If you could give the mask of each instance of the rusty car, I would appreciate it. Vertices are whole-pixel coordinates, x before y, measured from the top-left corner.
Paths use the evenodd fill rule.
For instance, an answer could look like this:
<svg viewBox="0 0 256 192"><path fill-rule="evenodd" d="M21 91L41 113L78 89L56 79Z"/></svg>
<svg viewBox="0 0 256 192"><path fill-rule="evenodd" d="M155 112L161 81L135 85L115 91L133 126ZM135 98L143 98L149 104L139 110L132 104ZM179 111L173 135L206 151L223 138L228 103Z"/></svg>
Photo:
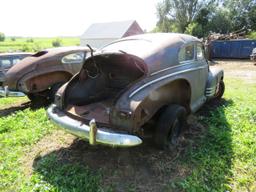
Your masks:
<svg viewBox="0 0 256 192"><path fill-rule="evenodd" d="M15 95L19 95L17 93L21 92L27 95L30 100L35 103L40 102L45 102L50 101L54 98L54 94L60 86L66 82L76 73L80 71L82 65L87 52L90 50L88 47L75 47L68 47L52 48L40 51L24 59L10 69L6 74L5 89L0 91L1 96Z"/></svg>
<svg viewBox="0 0 256 192"><path fill-rule="evenodd" d="M224 92L224 74L223 70L210 67L207 60L205 58L203 45L199 39L189 35L174 33L155 33L127 37L113 42L100 49L93 55L86 59L80 72L73 77L70 81L62 86L56 93L54 103L47 109L47 113L50 119L59 126L69 132L83 139L88 140L91 145L99 144L124 147L135 146L142 143L148 122L154 122L152 138L157 146L162 149L168 148L178 143L180 135L184 129L187 115L198 110L207 101L213 99L220 99Z"/></svg>
<svg viewBox="0 0 256 192"><path fill-rule="evenodd" d="M32 53L22 52L16 52L12 53L0 53L0 85L1 87L6 78L5 75L8 70L13 66L19 62L21 60L28 56L32 55Z"/></svg>

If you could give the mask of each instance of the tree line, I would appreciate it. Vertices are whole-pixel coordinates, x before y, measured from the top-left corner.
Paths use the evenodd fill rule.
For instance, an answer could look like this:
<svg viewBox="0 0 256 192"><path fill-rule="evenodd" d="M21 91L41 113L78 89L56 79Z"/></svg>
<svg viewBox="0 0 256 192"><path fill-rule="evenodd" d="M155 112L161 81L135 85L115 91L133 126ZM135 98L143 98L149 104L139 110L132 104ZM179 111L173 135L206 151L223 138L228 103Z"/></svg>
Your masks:
<svg viewBox="0 0 256 192"><path fill-rule="evenodd" d="M212 32L225 34L228 33L243 29L248 31L256 31L256 0L163 0L157 4L156 8L158 21L154 32L175 32L186 33L191 34L200 38L208 36Z"/></svg>

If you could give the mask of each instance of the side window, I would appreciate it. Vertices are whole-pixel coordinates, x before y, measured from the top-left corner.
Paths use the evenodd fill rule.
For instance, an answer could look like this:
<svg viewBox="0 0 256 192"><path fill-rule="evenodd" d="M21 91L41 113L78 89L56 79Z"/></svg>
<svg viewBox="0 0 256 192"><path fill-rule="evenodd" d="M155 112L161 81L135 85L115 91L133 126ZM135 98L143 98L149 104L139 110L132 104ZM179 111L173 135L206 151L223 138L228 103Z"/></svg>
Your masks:
<svg viewBox="0 0 256 192"><path fill-rule="evenodd" d="M190 60L194 60L194 45L192 44L188 45L187 45L181 48L179 52L179 62L189 61Z"/></svg>
<svg viewBox="0 0 256 192"><path fill-rule="evenodd" d="M19 62L21 60L17 58L16 58L12 60L13 65Z"/></svg>
<svg viewBox="0 0 256 192"><path fill-rule="evenodd" d="M201 44L197 44L197 60L202 60L206 59L204 58L204 54L203 49Z"/></svg>
<svg viewBox="0 0 256 192"><path fill-rule="evenodd" d="M1 67L6 68L10 68L12 65L11 61L8 59L2 59L4 60L0 60Z"/></svg>
<svg viewBox="0 0 256 192"><path fill-rule="evenodd" d="M84 59L84 54L86 53L82 52L79 52L75 53L69 54L63 57L62 59L62 63L65 64L78 64L82 63Z"/></svg>

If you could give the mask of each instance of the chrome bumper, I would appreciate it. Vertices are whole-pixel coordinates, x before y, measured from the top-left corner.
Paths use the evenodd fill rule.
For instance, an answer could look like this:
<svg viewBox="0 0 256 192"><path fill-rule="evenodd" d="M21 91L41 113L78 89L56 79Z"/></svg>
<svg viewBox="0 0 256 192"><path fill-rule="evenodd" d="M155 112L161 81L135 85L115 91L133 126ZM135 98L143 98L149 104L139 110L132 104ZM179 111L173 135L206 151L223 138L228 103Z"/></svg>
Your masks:
<svg viewBox="0 0 256 192"><path fill-rule="evenodd" d="M142 143L142 141L139 137L132 135L125 134L113 132L110 131L112 130L101 128L96 128L94 120L91 121L89 126L77 120L73 119L69 117L62 111L55 106L57 105L52 104L47 110L48 117L54 122L58 125L63 128L67 131L79 137L90 141L90 144L94 144L93 140L100 144L113 146L124 147L130 147L138 145Z"/></svg>
<svg viewBox="0 0 256 192"><path fill-rule="evenodd" d="M25 96L25 94L21 92L11 91L8 89L8 86L3 87L5 88L0 87L0 96L7 97L21 97Z"/></svg>

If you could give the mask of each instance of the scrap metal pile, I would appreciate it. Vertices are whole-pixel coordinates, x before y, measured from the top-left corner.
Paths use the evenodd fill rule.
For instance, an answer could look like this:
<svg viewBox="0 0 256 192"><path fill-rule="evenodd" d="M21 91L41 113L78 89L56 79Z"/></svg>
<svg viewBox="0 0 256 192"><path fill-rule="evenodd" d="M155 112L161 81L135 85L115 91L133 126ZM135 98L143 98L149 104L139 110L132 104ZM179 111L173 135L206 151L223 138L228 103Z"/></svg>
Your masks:
<svg viewBox="0 0 256 192"><path fill-rule="evenodd" d="M247 38L245 36L247 32L248 31L244 28L241 29L237 31L233 32L232 32L228 34L213 33L209 35L207 39L211 41L216 40L226 40L239 39L243 39Z"/></svg>

